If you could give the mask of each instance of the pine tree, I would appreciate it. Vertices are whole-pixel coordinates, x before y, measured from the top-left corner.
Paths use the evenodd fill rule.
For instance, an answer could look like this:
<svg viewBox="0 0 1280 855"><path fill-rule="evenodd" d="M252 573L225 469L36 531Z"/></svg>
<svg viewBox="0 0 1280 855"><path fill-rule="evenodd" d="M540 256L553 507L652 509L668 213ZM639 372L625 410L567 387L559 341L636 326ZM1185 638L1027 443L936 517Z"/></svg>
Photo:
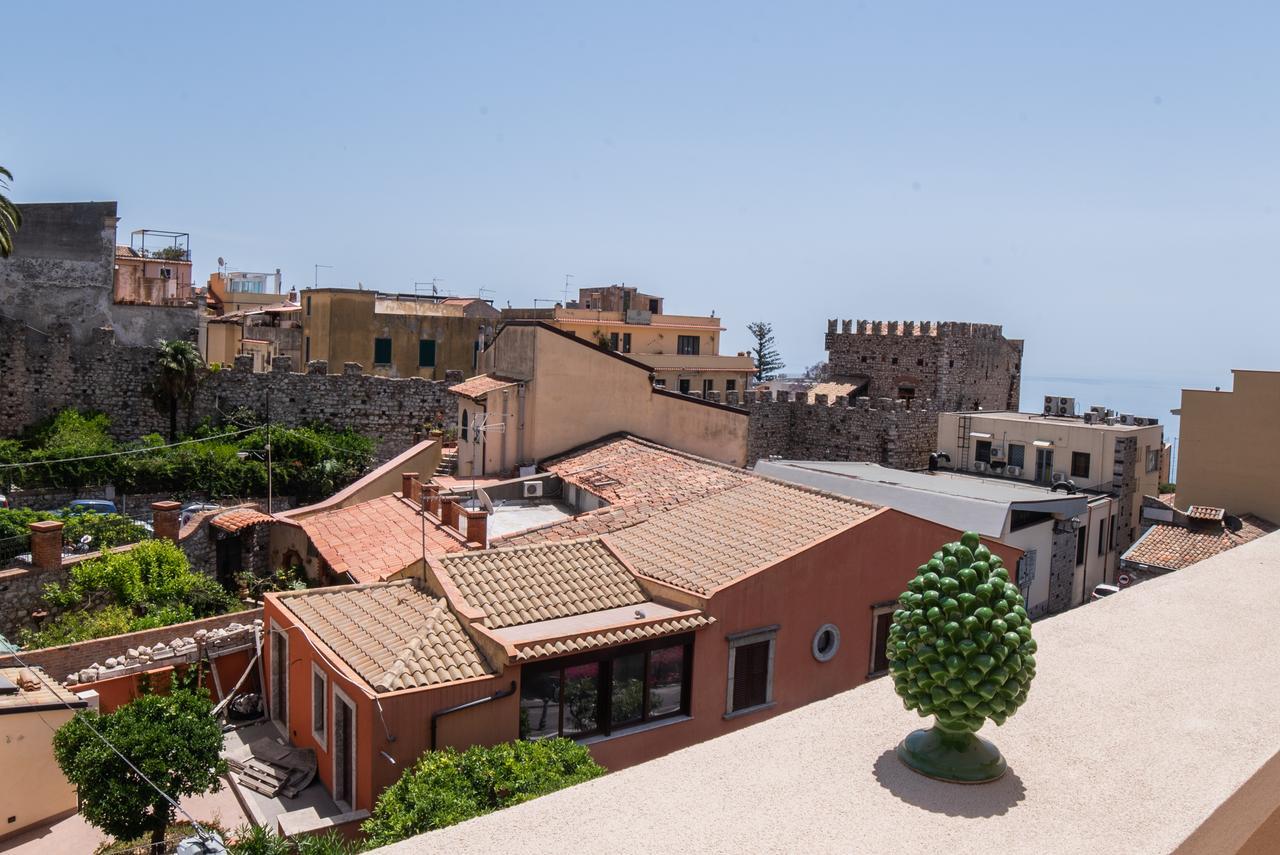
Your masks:
<svg viewBox="0 0 1280 855"><path fill-rule="evenodd" d="M756 341L752 351L756 369L756 380L760 382L773 379L784 365L783 361L776 348L774 334L770 323L762 321L748 323L747 328Z"/></svg>

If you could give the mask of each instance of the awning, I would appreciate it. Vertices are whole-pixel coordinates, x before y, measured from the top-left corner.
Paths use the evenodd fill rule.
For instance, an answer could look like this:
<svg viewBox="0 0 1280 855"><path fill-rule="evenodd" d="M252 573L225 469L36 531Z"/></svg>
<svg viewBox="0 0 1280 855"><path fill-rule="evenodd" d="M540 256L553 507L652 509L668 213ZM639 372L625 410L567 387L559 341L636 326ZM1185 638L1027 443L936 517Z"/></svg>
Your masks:
<svg viewBox="0 0 1280 855"><path fill-rule="evenodd" d="M1054 445L1052 441L1042 440L1034 440L1032 444L1036 447L1046 448L1050 448Z"/></svg>
<svg viewBox="0 0 1280 855"><path fill-rule="evenodd" d="M975 438L987 440L992 439L993 434L983 432L971 431L969 434L970 437Z"/></svg>

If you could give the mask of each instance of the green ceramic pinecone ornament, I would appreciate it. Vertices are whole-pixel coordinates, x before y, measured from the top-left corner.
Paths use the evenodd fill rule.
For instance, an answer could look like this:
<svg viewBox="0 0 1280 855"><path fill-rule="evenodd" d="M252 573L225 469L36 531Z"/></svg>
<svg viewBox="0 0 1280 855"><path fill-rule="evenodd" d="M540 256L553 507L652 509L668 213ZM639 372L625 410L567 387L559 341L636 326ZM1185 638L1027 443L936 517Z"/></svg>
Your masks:
<svg viewBox="0 0 1280 855"><path fill-rule="evenodd" d="M907 708L937 719L936 738L958 745L982 727L987 718L1000 725L1024 703L1034 674L1036 646L1022 596L998 556L991 553L975 532L966 532L959 542L948 543L920 568L900 598L887 641L887 654L895 688ZM922 770L930 775L957 780L985 780L998 774L977 777L955 777L937 769ZM984 740L999 761L999 774L1005 770L998 752Z"/></svg>

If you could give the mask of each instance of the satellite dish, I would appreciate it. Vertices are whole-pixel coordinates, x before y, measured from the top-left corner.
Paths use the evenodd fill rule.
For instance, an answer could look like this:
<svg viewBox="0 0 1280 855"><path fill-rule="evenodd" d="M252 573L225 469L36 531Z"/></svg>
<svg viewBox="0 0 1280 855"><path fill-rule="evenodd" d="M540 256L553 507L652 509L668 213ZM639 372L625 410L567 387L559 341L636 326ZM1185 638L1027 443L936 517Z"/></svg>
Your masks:
<svg viewBox="0 0 1280 855"><path fill-rule="evenodd" d="M224 267L225 265L225 261L223 257L219 256L217 260L218 266L220 267Z"/></svg>

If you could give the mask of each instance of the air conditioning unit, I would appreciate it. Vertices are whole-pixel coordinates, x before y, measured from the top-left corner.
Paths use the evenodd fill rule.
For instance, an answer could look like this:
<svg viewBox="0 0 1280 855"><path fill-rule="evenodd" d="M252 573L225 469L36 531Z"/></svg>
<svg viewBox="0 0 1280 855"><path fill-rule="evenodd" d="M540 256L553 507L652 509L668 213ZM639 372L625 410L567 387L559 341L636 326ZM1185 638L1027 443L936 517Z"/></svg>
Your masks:
<svg viewBox="0 0 1280 855"><path fill-rule="evenodd" d="M1022 470L1022 468L1018 466L1011 466L1006 466L1005 473L1011 477L1020 477Z"/></svg>
<svg viewBox="0 0 1280 855"><path fill-rule="evenodd" d="M1092 410L1083 414L1083 420L1085 424L1092 425L1098 420L1098 413Z"/></svg>
<svg viewBox="0 0 1280 855"><path fill-rule="evenodd" d="M1150 417L1134 417L1134 424L1138 426L1149 426L1158 425L1158 419Z"/></svg>
<svg viewBox="0 0 1280 855"><path fill-rule="evenodd" d="M1056 412L1057 400L1056 396L1046 395L1044 398L1043 414L1047 416L1052 415Z"/></svg>
<svg viewBox="0 0 1280 855"><path fill-rule="evenodd" d="M973 464L974 471L979 472L985 473L989 470L989 466L986 462L980 461L975 461Z"/></svg>
<svg viewBox="0 0 1280 855"><path fill-rule="evenodd" d="M161 279L168 279L172 278L172 269L167 267L163 267L159 270Z"/></svg>
<svg viewBox="0 0 1280 855"><path fill-rule="evenodd" d="M1135 417L1131 414L1121 414L1119 417L1119 423L1123 425L1135 425Z"/></svg>
<svg viewBox="0 0 1280 855"><path fill-rule="evenodd" d="M1066 481L1067 479L1066 473L1062 472L1054 472L1052 476L1053 482L1056 483Z"/></svg>
<svg viewBox="0 0 1280 855"><path fill-rule="evenodd" d="M1004 459L1004 451L1003 447L999 446L993 446L990 453L992 458L997 459Z"/></svg>
<svg viewBox="0 0 1280 855"><path fill-rule="evenodd" d="M542 481L529 481L523 483L523 498L535 498L543 496L543 489L544 485Z"/></svg>
<svg viewBox="0 0 1280 855"><path fill-rule="evenodd" d="M1075 416L1075 399L1070 397L1058 397L1056 400L1056 414L1059 416Z"/></svg>

